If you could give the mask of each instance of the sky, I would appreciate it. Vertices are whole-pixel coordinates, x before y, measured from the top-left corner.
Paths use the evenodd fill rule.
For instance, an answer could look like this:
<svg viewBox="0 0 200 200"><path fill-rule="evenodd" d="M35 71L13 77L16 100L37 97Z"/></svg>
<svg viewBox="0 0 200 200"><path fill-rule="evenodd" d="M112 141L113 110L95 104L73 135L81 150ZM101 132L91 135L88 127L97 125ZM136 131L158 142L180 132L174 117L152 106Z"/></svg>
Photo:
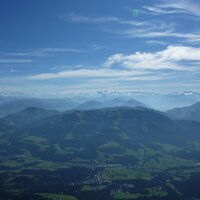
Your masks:
<svg viewBox="0 0 200 200"><path fill-rule="evenodd" d="M194 0L81 0L0 0L0 91L9 93L18 92L41 94L65 94L77 92L116 91L168 92L172 92L188 90L199 91L200 79L200 0Z"/></svg>

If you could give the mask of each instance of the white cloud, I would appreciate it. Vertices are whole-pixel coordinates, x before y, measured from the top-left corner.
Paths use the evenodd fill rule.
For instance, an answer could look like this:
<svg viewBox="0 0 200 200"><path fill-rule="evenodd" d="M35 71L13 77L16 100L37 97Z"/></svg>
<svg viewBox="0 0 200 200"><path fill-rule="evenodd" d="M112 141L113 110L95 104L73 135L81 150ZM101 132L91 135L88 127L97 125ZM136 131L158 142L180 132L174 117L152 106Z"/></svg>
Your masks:
<svg viewBox="0 0 200 200"><path fill-rule="evenodd" d="M163 41L155 40L150 40L146 41L147 44L151 44L152 45L157 44L155 45L159 44L157 45L163 45L163 46L167 45L167 43Z"/></svg>
<svg viewBox="0 0 200 200"><path fill-rule="evenodd" d="M200 31L194 32L180 32L176 31L177 24L174 22L168 22L157 20L149 20L145 21L133 20L124 20L117 17L99 17L79 15L74 13L71 13L61 18L67 21L73 23L80 23L97 24L104 23L102 24L109 23L115 23L121 25L127 25L129 28L112 29L108 30L109 29L103 29L103 31L108 31L113 33L122 35L129 38L175 38L182 39L186 42L200 42ZM176 13L174 14L186 12L191 13L197 13L200 9L200 5L195 5L193 2L189 7L187 2L183 0L183 1L180 0L174 3L170 1L167 3L160 4L153 6L144 6L144 8L153 14L167 14ZM181 10L177 8L187 8L189 10ZM168 7L176 8L178 9L169 10Z"/></svg>
<svg viewBox="0 0 200 200"><path fill-rule="evenodd" d="M137 52L133 54L128 55L122 54L116 54L108 58L105 63L103 68L97 68L89 69L82 65L82 69L79 68L75 69L63 70L59 72L38 74L26 77L26 79L33 80L43 80L56 79L79 78L79 80L84 79L108 79L129 80L147 80L151 78L155 80L168 78L174 76L174 72L194 72L199 70L198 65L199 60L200 62L200 48L189 47L185 46L169 46L162 51L153 52ZM162 70L169 70L168 74Z"/></svg>
<svg viewBox="0 0 200 200"><path fill-rule="evenodd" d="M80 15L73 13L69 13L69 14L61 18L69 22L74 23L96 24L105 23L114 23L127 25L136 26L141 26L146 25L146 22L130 20L123 20L117 17L112 17L114 16L109 17L109 16L104 17L100 17L88 16Z"/></svg>
<svg viewBox="0 0 200 200"><path fill-rule="evenodd" d="M152 76L151 78L155 80L161 78L161 79L169 77L173 75L172 73L167 75L156 71L165 69L173 71L195 71L198 69L197 64L200 60L200 48L189 47L183 46L169 46L162 51L152 52L154 53L146 52L137 52L133 54L128 55L122 54L116 54L109 57L105 63L104 68L96 69L87 69L84 65L83 68L74 70L71 69L53 73L46 73L38 74L26 77L27 79L32 80L42 80L55 79L78 78L83 78L90 79L97 78L102 79L107 78L105 79L126 80L146 80L150 79L150 75ZM183 63L187 60L187 65Z"/></svg>
<svg viewBox="0 0 200 200"><path fill-rule="evenodd" d="M170 86L171 83L178 83L178 81L187 85L197 77L197 79L200 72L199 62L200 64L200 48L198 48L187 46L169 46L160 51L152 52L137 52L128 55L124 54L116 54L109 57L103 66L96 68L92 67L88 68L84 65L79 65L75 68L71 68L63 65L59 72L43 73L18 77L5 77L0 79L1 85L7 85L24 84L26 83L37 89L43 80L42 85L48 85L54 83L63 87L65 86L71 90L73 87L78 89L85 88L87 89L92 88L96 89L101 88L123 88L127 87L134 88L134 86L139 86L146 85L150 87L148 84L157 84L158 87L163 84Z"/></svg>
<svg viewBox="0 0 200 200"><path fill-rule="evenodd" d="M162 4L158 4L153 6L145 6L143 7L151 13L154 14L178 14L180 13L185 14L192 15L200 17L200 11L199 13L200 8L200 4L193 0L175 0L177 1L171 0L167 0L169 1L163 1L163 3Z"/></svg>
<svg viewBox="0 0 200 200"><path fill-rule="evenodd" d="M124 77L113 77L105 79L91 79L90 82L100 83L105 82L103 83L108 82L106 83L112 82L116 82L121 83L119 82L135 81L153 81L162 80L174 77L170 74L169 75L165 74L159 74L155 75L157 74L151 75L149 74L148 76L148 74L144 76L138 76L130 77L132 76Z"/></svg>
<svg viewBox="0 0 200 200"><path fill-rule="evenodd" d="M200 48L191 47L183 46L169 46L167 49L161 52L157 52L159 53L157 54L161 56L163 60L180 61L186 60L193 61L200 61Z"/></svg>
<svg viewBox="0 0 200 200"><path fill-rule="evenodd" d="M37 51L42 52L54 52L56 53L59 52L57 53L62 52L66 52L79 53L86 52L86 50L79 49L67 48L44 48Z"/></svg>
<svg viewBox="0 0 200 200"><path fill-rule="evenodd" d="M31 59L0 59L0 63L28 63L33 62Z"/></svg>
<svg viewBox="0 0 200 200"><path fill-rule="evenodd" d="M197 29L196 31L192 31L188 32L185 26L184 29L186 31L178 31L177 29L178 25L180 28L180 24L177 24L175 20L170 22L166 22L166 20L159 21L158 19L154 20L151 18L147 21L137 21L139 22L125 21L119 20L118 23L123 24L127 24L128 26L124 28L106 29L103 30L105 31L120 35L126 38L151 38L152 40L156 40L159 38L167 38L179 39L179 41L189 43L200 42L200 31Z"/></svg>
<svg viewBox="0 0 200 200"><path fill-rule="evenodd" d="M83 15L79 15L72 12L62 18L70 22L75 23L102 23L113 22L117 22L120 20L116 17L88 17Z"/></svg>
<svg viewBox="0 0 200 200"><path fill-rule="evenodd" d="M28 57L26 56L35 57L45 57L51 55L53 53L63 53L67 52L72 53L83 53L88 51L82 49L66 48L42 48L40 49L29 49L21 51L19 50L15 52L0 52L0 55L3 56L7 56L24 57Z"/></svg>
<svg viewBox="0 0 200 200"><path fill-rule="evenodd" d="M98 44L94 44L91 46L91 50L96 51L101 50L106 48L106 47Z"/></svg>
<svg viewBox="0 0 200 200"><path fill-rule="evenodd" d="M190 61L192 65L194 60L195 61L200 61L200 48L189 47L183 46L168 46L165 50L152 53L141 52L137 52L133 54L129 55L120 54L116 54L108 58L108 59L105 64L105 66L110 67L117 65L123 66L124 67L128 69L147 70L157 70L164 69L177 70L181 70L190 71L196 69L196 66L186 66L185 64L180 64L180 62L186 61Z"/></svg>
<svg viewBox="0 0 200 200"><path fill-rule="evenodd" d="M170 27L163 29L160 30L156 28L155 30L152 26L152 28L145 28L133 29L123 30L116 33L126 36L124 37L133 38L178 38L183 39L187 42L200 42L200 32L192 33L182 32L177 32L173 29L170 29Z"/></svg>
<svg viewBox="0 0 200 200"><path fill-rule="evenodd" d="M29 75L28 79L37 80L58 79L63 78L105 78L118 77L122 77L137 76L149 74L149 72L139 71L121 70L103 69L80 69L76 70L67 70L59 72L53 73L47 73L30 76Z"/></svg>

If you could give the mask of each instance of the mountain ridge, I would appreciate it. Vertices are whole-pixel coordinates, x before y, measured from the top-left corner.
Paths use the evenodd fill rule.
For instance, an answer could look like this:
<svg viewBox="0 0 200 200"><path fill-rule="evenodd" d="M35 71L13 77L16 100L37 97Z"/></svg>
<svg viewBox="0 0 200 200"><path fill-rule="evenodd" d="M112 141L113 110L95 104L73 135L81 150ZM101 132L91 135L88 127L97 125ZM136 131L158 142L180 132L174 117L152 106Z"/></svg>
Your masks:
<svg viewBox="0 0 200 200"><path fill-rule="evenodd" d="M192 120L200 122L200 102L194 104L193 105L179 108L175 108L167 111L167 115L173 119L179 119L188 120Z"/></svg>

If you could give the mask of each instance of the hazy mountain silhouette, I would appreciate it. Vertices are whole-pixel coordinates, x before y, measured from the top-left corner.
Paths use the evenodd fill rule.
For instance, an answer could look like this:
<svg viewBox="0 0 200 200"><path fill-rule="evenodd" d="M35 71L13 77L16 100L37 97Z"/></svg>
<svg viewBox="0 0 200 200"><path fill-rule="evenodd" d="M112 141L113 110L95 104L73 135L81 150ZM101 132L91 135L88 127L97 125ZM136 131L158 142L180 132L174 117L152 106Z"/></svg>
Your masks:
<svg viewBox="0 0 200 200"><path fill-rule="evenodd" d="M177 108L170 110L167 111L168 116L174 119L181 119L188 120L192 120L200 122L200 102L198 103L196 103L191 106L184 107L180 108Z"/></svg>

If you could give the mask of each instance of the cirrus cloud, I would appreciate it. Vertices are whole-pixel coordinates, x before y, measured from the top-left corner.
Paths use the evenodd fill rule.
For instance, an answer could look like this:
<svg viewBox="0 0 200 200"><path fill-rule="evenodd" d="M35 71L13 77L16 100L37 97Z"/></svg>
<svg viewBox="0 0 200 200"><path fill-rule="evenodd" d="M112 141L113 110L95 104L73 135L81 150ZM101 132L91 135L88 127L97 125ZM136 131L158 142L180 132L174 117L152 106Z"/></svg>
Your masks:
<svg viewBox="0 0 200 200"><path fill-rule="evenodd" d="M28 79L35 80L43 80L52 79L69 78L105 78L120 77L124 77L135 76L146 75L150 73L148 72L135 71L125 70L121 70L103 69L80 69L76 70L67 70L59 72L53 73L46 73L29 76Z"/></svg>
<svg viewBox="0 0 200 200"><path fill-rule="evenodd" d="M152 6L143 6L143 8L150 12L152 14L158 15L165 14L184 14L193 15L199 17L200 17L200 11L199 13L200 8L200 4L197 1L193 0L175 0L177 1L171 0L166 1L162 1L162 3Z"/></svg>

